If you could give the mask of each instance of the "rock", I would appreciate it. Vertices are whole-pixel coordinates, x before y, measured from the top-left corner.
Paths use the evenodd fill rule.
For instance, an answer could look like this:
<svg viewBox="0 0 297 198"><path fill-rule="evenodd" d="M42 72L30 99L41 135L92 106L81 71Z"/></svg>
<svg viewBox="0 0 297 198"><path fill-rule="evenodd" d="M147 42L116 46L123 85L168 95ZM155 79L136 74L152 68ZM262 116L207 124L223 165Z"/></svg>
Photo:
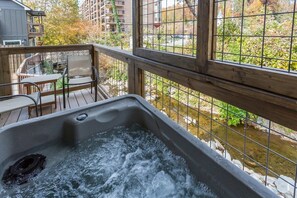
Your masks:
<svg viewBox="0 0 297 198"><path fill-rule="evenodd" d="M221 151L217 149L215 151L222 156L223 155L222 151Z"/></svg>
<svg viewBox="0 0 297 198"><path fill-rule="evenodd" d="M244 171L249 174L255 173L253 172L255 171L248 169L250 168L244 167Z"/></svg>
<svg viewBox="0 0 297 198"><path fill-rule="evenodd" d="M201 142L205 143L206 144L208 143L204 140L202 139L201 138Z"/></svg>
<svg viewBox="0 0 297 198"><path fill-rule="evenodd" d="M238 168L243 169L243 165L242 164L239 160L233 159L232 161L234 165L236 165Z"/></svg>
<svg viewBox="0 0 297 198"><path fill-rule="evenodd" d="M227 160L231 161L232 160L231 156L226 149L223 154L223 155Z"/></svg>
<svg viewBox="0 0 297 198"><path fill-rule="evenodd" d="M166 110L164 107L161 111L162 113L168 117L167 113L165 112Z"/></svg>
<svg viewBox="0 0 297 198"><path fill-rule="evenodd" d="M275 186L274 181L275 183L276 178L275 177L267 176L267 184L273 186Z"/></svg>
<svg viewBox="0 0 297 198"><path fill-rule="evenodd" d="M119 87L118 85L118 89L121 91L125 89L125 86L124 85L120 85Z"/></svg>
<svg viewBox="0 0 297 198"><path fill-rule="evenodd" d="M170 91L170 95L173 96L174 96L174 95L177 91L177 89L173 87L168 91Z"/></svg>
<svg viewBox="0 0 297 198"><path fill-rule="evenodd" d="M188 124L194 124L194 126L197 122L196 119L194 119L189 116L185 116L184 119L184 121Z"/></svg>
<svg viewBox="0 0 297 198"><path fill-rule="evenodd" d="M217 149L221 150L222 151L226 150L225 149L221 143L220 144L220 140L219 142L216 138L215 140Z"/></svg>
<svg viewBox="0 0 297 198"><path fill-rule="evenodd" d="M292 197L294 192L294 180L292 178L282 175L273 183L275 184L278 191L286 197Z"/></svg>
<svg viewBox="0 0 297 198"><path fill-rule="evenodd" d="M250 168L244 167L244 171L249 174L255 173L253 172L255 171L248 169Z"/></svg>
<svg viewBox="0 0 297 198"><path fill-rule="evenodd" d="M253 168L257 167L257 163L252 161L247 160L243 161L246 162L244 163Z"/></svg>
<svg viewBox="0 0 297 198"><path fill-rule="evenodd" d="M108 85L101 85L104 89L105 91L109 93L110 91L109 87L110 88Z"/></svg>
<svg viewBox="0 0 297 198"><path fill-rule="evenodd" d="M269 186L265 186L275 194L278 194L278 192L275 187Z"/></svg>
<svg viewBox="0 0 297 198"><path fill-rule="evenodd" d="M184 118L185 123L190 124L191 122L191 120L189 119L193 119L191 117L187 116L186 116Z"/></svg>
<svg viewBox="0 0 297 198"><path fill-rule="evenodd" d="M250 176L254 178L256 180L261 183L263 182L263 176L254 172L255 173L250 174Z"/></svg>
<svg viewBox="0 0 297 198"><path fill-rule="evenodd" d="M207 143L210 147L212 150L216 150L216 142L215 141L211 141Z"/></svg>
<svg viewBox="0 0 297 198"><path fill-rule="evenodd" d="M157 95L151 94L153 95L147 94L145 97L146 100L149 101L153 101L157 99Z"/></svg>

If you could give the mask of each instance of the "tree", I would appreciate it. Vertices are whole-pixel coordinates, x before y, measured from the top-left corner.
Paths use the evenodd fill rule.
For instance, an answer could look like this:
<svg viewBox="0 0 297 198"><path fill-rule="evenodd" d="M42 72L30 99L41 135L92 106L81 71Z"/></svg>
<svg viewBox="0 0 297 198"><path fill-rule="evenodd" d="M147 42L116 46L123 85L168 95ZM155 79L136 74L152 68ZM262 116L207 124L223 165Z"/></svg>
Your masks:
<svg viewBox="0 0 297 198"><path fill-rule="evenodd" d="M53 45L76 44L81 43L82 41L87 39L89 32L88 30L91 25L90 23L81 20L79 16L78 5L77 0L25 0L25 4L35 10L41 10L45 11L46 15L44 19L44 25L45 35L42 39L43 44L48 45Z"/></svg>

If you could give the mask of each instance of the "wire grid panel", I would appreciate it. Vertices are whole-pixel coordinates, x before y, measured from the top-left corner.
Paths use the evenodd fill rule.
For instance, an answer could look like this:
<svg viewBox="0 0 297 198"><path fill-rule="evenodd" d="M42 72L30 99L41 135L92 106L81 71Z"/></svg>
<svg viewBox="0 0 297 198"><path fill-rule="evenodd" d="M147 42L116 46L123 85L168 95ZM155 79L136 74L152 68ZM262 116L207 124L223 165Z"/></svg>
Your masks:
<svg viewBox="0 0 297 198"><path fill-rule="evenodd" d="M62 74L67 65L67 55L88 55L90 51L86 50L76 50L74 51L65 51L55 52L33 53L19 54L13 55L9 55L9 61L11 73L12 74L11 78L12 82L18 82L25 78L41 75L54 74L58 73ZM24 91L21 86L13 86L13 93L18 93ZM48 91L53 90L54 87L50 84L42 87L42 91ZM59 79L57 85L57 89L62 89L62 81L63 80ZM21 69L20 67L23 62L23 66ZM28 60L24 63L25 59Z"/></svg>
<svg viewBox="0 0 297 198"><path fill-rule="evenodd" d="M297 62L296 17L296 0L279 0L275 1L269 0L221 0L215 0L214 5L214 22L213 43L214 47L213 54L213 59L225 62L231 62L286 72L297 72Z"/></svg>
<svg viewBox="0 0 297 198"><path fill-rule="evenodd" d="M296 196L296 182L297 154L297 132L272 122L271 121L223 102L211 97L151 73L145 71L145 98L167 116L175 121L193 135L205 143L218 153L227 159L275 192L275 193L284 195L285 193L279 191L278 186L282 184L287 188L286 196L291 197Z"/></svg>
<svg viewBox="0 0 297 198"><path fill-rule="evenodd" d="M100 84L103 89L112 97L117 96L128 94L128 64L119 60L109 56L102 53L100 53L99 56L99 66Z"/></svg>
<svg viewBox="0 0 297 198"><path fill-rule="evenodd" d="M196 38L197 34L197 22L198 0L140 0L141 19L140 26L142 34L142 42L141 47L148 49L160 51L191 56L196 56L196 46L197 42Z"/></svg>

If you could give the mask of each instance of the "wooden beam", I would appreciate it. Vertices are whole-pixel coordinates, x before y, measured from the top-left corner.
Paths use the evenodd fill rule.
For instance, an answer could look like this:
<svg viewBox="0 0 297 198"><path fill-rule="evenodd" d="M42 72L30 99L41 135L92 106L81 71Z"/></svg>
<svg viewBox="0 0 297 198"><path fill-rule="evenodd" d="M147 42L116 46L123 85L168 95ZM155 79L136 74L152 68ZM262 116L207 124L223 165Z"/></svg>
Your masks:
<svg viewBox="0 0 297 198"><path fill-rule="evenodd" d="M275 71L270 70L261 68L233 64L214 61L208 61L208 69L206 73L208 75L222 79L226 79L226 80L234 82L235 84L239 84L253 87L259 89L264 90L281 95L297 99L297 92L296 88L297 82L297 74L289 74L285 72Z"/></svg>
<svg viewBox="0 0 297 198"><path fill-rule="evenodd" d="M198 1L198 14L197 37L200 39L197 39L197 61L199 66L196 71L198 71L201 73L205 73L206 70L207 72L207 60L209 60L209 53L210 45L209 34L211 26L209 22L210 20L210 1Z"/></svg>
<svg viewBox="0 0 297 198"><path fill-rule="evenodd" d="M142 9L140 9L140 1L136 0L132 0L132 9L133 15L132 13L133 18L132 18L133 36L133 54L135 54L135 50L140 47L142 46L142 30L140 27L140 23L142 20Z"/></svg>
<svg viewBox="0 0 297 198"><path fill-rule="evenodd" d="M80 50L78 51L85 50L92 50L93 45L89 44L85 44L87 45L70 45L52 46L47 46L29 47L14 47L0 48L0 50L9 54L19 54L34 53L51 52L70 51L75 51Z"/></svg>
<svg viewBox="0 0 297 198"><path fill-rule="evenodd" d="M197 58L188 56L163 52L152 50L145 49L141 48L139 48L135 50L135 55L151 60L170 65L194 71L198 70L196 65L197 65L196 59Z"/></svg>
<svg viewBox="0 0 297 198"><path fill-rule="evenodd" d="M145 79L144 70L143 70L140 68L136 66L136 63L135 65L135 93L143 97L145 97Z"/></svg>
<svg viewBox="0 0 297 198"><path fill-rule="evenodd" d="M290 101L295 103L295 108L291 109L280 106L276 104L270 103L272 101L263 101L256 97L260 95L255 93L251 97L240 93L237 88L234 88L234 92L228 89L224 89L221 87L219 82L205 78L201 78L191 77L191 75L184 75L181 73L174 70L169 70L165 68L157 67L153 65L141 62L136 62L137 67L168 79L178 83L184 86L200 92L233 105L253 113L261 116L288 127L292 129L297 130L297 113L296 100Z"/></svg>
<svg viewBox="0 0 297 198"><path fill-rule="evenodd" d="M157 62L144 58L133 55L124 51L118 50L114 51L110 48L99 46L96 47L101 51L107 52L110 56L115 58L120 56L122 60L130 61L131 60L135 61L135 67L138 68L142 71L142 77L138 77L138 82L142 79L142 85L144 84L143 75L144 70L154 73L193 89L215 98L226 102L232 105L234 105L283 125L297 130L297 100L293 98L253 87L223 79L187 70L182 68L174 67L170 65ZM144 89L138 92L143 94Z"/></svg>
<svg viewBox="0 0 297 198"><path fill-rule="evenodd" d="M128 93L131 94L136 94L136 88L135 73L135 65L134 61L131 61L128 65Z"/></svg>

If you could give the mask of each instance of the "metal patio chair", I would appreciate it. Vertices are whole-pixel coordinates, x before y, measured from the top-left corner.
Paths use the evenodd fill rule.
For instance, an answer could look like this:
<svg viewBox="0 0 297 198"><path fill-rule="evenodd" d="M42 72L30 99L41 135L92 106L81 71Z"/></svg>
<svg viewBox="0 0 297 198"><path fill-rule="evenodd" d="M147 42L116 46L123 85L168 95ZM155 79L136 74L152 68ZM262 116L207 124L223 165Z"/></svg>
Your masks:
<svg viewBox="0 0 297 198"><path fill-rule="evenodd" d="M63 74L63 102L64 108L66 108L66 104L65 89L67 85L67 95L69 98L69 86L73 86L90 84L91 88L91 92L92 94L92 89L94 84L95 92L95 102L97 102L97 95L98 89L97 85L98 79L98 73L97 69L93 66L92 65L92 60L91 55L79 55L75 56L68 56L67 59L67 66L64 71Z"/></svg>
<svg viewBox="0 0 297 198"><path fill-rule="evenodd" d="M20 83L12 83L0 84L0 88L4 88L9 86L16 85L29 84L35 87L37 91L31 94L18 94L12 95L0 96L0 114L6 112L25 107L28 107L28 111L30 117L31 115L31 108L29 107L35 107L36 113L37 118L38 116L38 104L40 108L40 115L42 115L41 100L41 95L40 88L34 83L25 82L27 83L18 82Z"/></svg>

